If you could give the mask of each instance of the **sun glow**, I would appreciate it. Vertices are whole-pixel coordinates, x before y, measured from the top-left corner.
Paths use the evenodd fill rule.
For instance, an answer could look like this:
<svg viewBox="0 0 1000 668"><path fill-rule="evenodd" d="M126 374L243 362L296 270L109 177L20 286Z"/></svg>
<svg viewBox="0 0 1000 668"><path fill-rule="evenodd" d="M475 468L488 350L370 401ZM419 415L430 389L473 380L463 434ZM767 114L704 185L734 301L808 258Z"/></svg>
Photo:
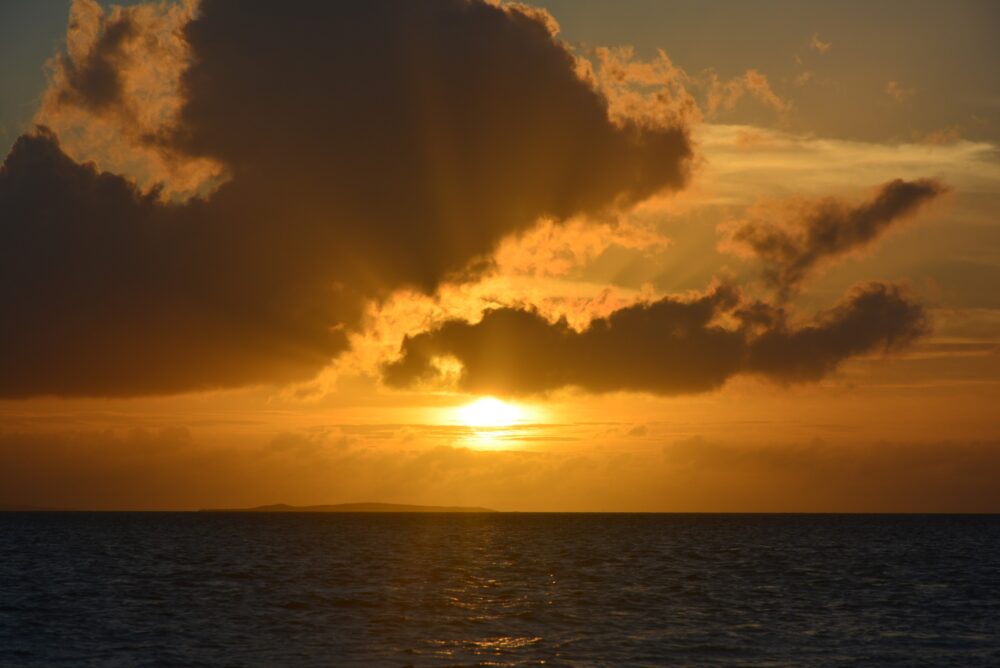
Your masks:
<svg viewBox="0 0 1000 668"><path fill-rule="evenodd" d="M459 421L469 427L508 427L524 420L526 416L522 409L512 404L507 403L493 397L484 397L457 409L456 414Z"/></svg>

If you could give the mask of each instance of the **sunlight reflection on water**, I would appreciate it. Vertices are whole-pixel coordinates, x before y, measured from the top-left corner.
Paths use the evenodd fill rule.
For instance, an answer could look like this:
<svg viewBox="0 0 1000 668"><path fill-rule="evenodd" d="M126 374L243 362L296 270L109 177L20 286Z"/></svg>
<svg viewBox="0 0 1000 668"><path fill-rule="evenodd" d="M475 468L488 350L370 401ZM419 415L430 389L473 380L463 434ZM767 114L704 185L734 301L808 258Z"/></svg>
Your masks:
<svg viewBox="0 0 1000 668"><path fill-rule="evenodd" d="M34 666L57 664L302 666L575 665L997 665L1000 654L1000 518L931 516L777 516L522 514L392 515L41 513L0 515L0 665Z"/></svg>

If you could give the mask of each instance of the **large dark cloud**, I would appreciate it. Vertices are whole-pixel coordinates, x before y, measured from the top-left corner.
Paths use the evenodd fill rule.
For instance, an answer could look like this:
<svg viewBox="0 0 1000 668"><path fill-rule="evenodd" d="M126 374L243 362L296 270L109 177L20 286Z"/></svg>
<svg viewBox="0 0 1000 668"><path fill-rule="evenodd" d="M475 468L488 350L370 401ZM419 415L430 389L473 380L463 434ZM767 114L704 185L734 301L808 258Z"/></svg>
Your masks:
<svg viewBox="0 0 1000 668"><path fill-rule="evenodd" d="M280 3L210 0L185 32L196 58L182 79L187 101L181 113L186 125L180 142L191 154L223 160L246 188L265 191L301 209L301 216L319 216L346 229L340 261L354 278L433 288L445 275L462 270L470 259L488 252L500 236L532 225L541 214L560 218L633 202L683 182L690 147L682 129L610 124L606 100L576 76L573 56L552 38L545 25L531 16L468 0Z"/></svg>
<svg viewBox="0 0 1000 668"><path fill-rule="evenodd" d="M841 303L803 325L792 324L784 309L761 303L742 304L736 291L722 287L696 300L684 301L672 298L627 307L592 321L586 329L577 332L563 320L551 323L534 311L508 308L488 311L479 323L451 320L430 331L405 338L399 359L383 368L386 382L397 387L438 380L437 358L455 358L463 365L460 386L467 391L506 394L538 393L570 386L592 392L639 391L665 395L705 391L720 387L732 376L744 373L756 374L781 382L817 380L850 356L904 347L927 330L924 310L894 286L876 283L856 287ZM724 325L719 322L726 315L734 322Z"/></svg>
<svg viewBox="0 0 1000 668"><path fill-rule="evenodd" d="M932 178L909 181L897 179L880 186L872 197L858 204L849 204L838 198L830 197L804 205L793 213L794 219L783 224L772 220L751 219L736 226L730 231L730 240L734 245L749 248L764 264L764 276L782 297L787 297L796 291L805 278L821 263L866 246L887 230L891 225L946 191L946 186Z"/></svg>
<svg viewBox="0 0 1000 668"><path fill-rule="evenodd" d="M322 249L336 240L326 229L298 226L293 233L276 228L272 217L280 210L277 202L266 212L227 188L209 203L195 202L182 206L157 204L154 195L141 195L127 180L72 161L62 153L50 135L20 137L0 171L0 294L0 396L20 396L50 393L67 395L155 393L255 382L291 380L311 374L347 345L344 333L330 326L349 317L351 295L324 280L325 256Z"/></svg>
<svg viewBox="0 0 1000 668"><path fill-rule="evenodd" d="M183 32L192 61L182 78L179 122L142 140L174 157L219 160L232 178L208 199L169 204L139 192L127 179L72 162L45 130L19 139L0 172L0 395L117 395L170 392L308 377L345 347L344 328L356 327L363 302L404 286L430 290L487 254L503 236L531 226L541 215L559 218L630 205L656 192L683 185L691 152L685 130L609 120L606 100L576 75L574 59L536 16L468 0L288 3L205 0ZM134 23L123 20L105 27L92 56L64 62L67 90L60 102L103 110L118 103L121 89L113 68L122 66L120 44L144 38Z"/></svg>

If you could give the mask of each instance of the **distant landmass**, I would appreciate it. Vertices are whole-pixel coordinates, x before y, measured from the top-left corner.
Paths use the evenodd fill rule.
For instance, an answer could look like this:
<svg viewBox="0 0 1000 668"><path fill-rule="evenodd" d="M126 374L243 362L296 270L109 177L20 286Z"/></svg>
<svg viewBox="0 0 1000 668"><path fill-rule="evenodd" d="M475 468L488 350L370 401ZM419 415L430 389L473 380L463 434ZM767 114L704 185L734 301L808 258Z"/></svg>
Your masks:
<svg viewBox="0 0 1000 668"><path fill-rule="evenodd" d="M494 513L499 511L481 507L430 506L420 505L379 503L348 503L342 504L295 506L284 504L267 505L248 508L216 509L206 509L201 512L245 512L284 513L288 512L311 513Z"/></svg>
<svg viewBox="0 0 1000 668"><path fill-rule="evenodd" d="M56 508L26 504L0 504L0 512L48 512L60 510Z"/></svg>

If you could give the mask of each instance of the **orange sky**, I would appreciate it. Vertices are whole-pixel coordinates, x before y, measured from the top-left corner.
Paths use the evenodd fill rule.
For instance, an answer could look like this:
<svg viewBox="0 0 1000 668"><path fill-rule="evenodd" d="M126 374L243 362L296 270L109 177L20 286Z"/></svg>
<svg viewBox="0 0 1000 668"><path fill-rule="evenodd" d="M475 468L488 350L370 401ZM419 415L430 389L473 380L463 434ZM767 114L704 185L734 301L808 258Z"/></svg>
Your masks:
<svg viewBox="0 0 1000 668"><path fill-rule="evenodd" d="M676 22L704 23L685 8L660 39L625 6L617 24L589 4L545 10L507 3L441 2L331 5L310 16L275 3L235 12L220 0L120 8L75 0L59 53L18 67L47 72L46 85L0 173L0 503L103 509L177 509L365 501L480 506L519 511L1000 511L1000 393L1000 182L998 89L980 91L993 104L972 110L965 96L942 102L938 73L878 62L879 88L856 74L874 36L821 13L751 44L687 42ZM836 128L815 101L833 86L852 109ZM931 41L958 66L987 47L970 37L965 54ZM919 36L927 16L903 28Z"/></svg>

